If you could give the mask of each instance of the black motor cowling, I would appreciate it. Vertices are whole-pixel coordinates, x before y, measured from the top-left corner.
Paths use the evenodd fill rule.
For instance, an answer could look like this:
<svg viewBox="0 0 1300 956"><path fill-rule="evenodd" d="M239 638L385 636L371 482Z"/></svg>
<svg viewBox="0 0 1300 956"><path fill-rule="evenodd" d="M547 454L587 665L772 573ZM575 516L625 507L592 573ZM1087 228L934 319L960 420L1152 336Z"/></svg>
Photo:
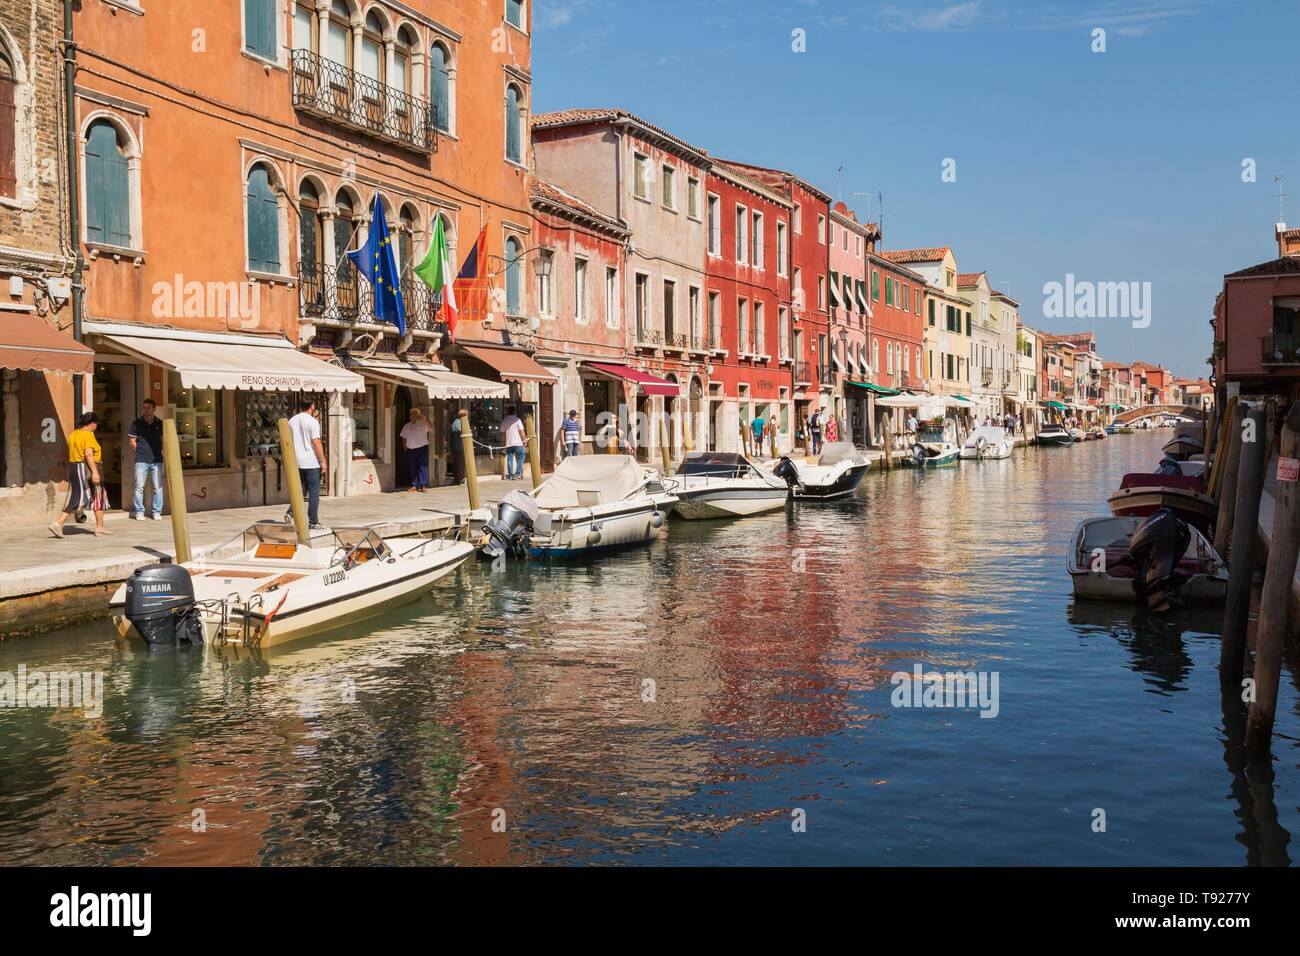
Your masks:
<svg viewBox="0 0 1300 956"><path fill-rule="evenodd" d="M925 445L918 443L914 443L911 448L912 458L917 465L924 465L929 457L928 450Z"/></svg>
<svg viewBox="0 0 1300 956"><path fill-rule="evenodd" d="M539 510L534 499L521 491L512 491L498 504L497 517L483 527L483 541L480 553L481 558L492 560L507 554L519 558L527 557L530 539Z"/></svg>
<svg viewBox="0 0 1300 956"><path fill-rule="evenodd" d="M1165 508L1157 511L1138 527L1129 541L1129 552L1138 567L1133 584L1136 599L1151 611L1167 610L1188 576L1178 573L1177 568L1190 543L1191 535L1189 528L1172 510Z"/></svg>
<svg viewBox="0 0 1300 956"><path fill-rule="evenodd" d="M786 482L789 487L793 488L799 485L799 477L797 468L788 456L782 456L779 461L772 469L772 473Z"/></svg>
<svg viewBox="0 0 1300 956"><path fill-rule="evenodd" d="M1165 456L1161 461L1154 474L1162 476L1180 476L1183 472L1178 462L1172 458Z"/></svg>
<svg viewBox="0 0 1300 956"><path fill-rule="evenodd" d="M203 630L197 607L191 575L187 569L177 564L152 564L137 569L126 582L125 616L148 644L165 645L180 642L203 643Z"/></svg>

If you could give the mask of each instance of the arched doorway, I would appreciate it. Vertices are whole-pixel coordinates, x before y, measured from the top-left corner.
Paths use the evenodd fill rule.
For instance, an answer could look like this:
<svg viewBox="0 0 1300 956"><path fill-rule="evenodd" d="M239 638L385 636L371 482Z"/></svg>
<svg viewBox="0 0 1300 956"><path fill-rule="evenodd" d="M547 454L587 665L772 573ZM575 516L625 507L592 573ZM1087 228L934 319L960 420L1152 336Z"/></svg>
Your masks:
<svg viewBox="0 0 1300 956"><path fill-rule="evenodd" d="M394 466L393 489L410 485L411 477L400 435L401 430L409 420L410 411L413 406L408 386L398 386L396 390L394 405L392 446L394 450L393 456Z"/></svg>

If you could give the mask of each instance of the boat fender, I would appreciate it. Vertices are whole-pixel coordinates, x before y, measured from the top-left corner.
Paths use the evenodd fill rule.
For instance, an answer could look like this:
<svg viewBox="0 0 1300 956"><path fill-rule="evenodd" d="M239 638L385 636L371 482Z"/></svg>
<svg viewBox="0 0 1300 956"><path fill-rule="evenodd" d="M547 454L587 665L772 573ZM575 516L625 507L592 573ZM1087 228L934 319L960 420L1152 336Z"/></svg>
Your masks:
<svg viewBox="0 0 1300 956"><path fill-rule="evenodd" d="M589 531L587 537L587 541L588 545L593 547L600 544L602 537L601 530L597 527L593 526Z"/></svg>
<svg viewBox="0 0 1300 956"><path fill-rule="evenodd" d="M652 528L657 529L661 528L664 523L664 517L662 513L658 511L656 511L652 514L650 523Z"/></svg>

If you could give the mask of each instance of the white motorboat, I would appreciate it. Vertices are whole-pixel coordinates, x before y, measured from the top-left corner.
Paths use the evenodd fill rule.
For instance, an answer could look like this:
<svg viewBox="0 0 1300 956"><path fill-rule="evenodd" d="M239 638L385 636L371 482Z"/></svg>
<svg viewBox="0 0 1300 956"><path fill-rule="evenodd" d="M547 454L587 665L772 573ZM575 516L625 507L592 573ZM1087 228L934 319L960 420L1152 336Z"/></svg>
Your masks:
<svg viewBox="0 0 1300 956"><path fill-rule="evenodd" d="M912 446L910 456L900 459L901 464L924 468L938 468L958 465L961 448L955 442L957 431L955 423L949 419L941 423L931 423L922 425Z"/></svg>
<svg viewBox="0 0 1300 956"><path fill-rule="evenodd" d="M870 460L851 442L834 442L824 445L816 465L786 456L781 458L771 471L788 484L792 496L797 499L829 500L851 495L870 468Z"/></svg>
<svg viewBox="0 0 1300 956"><path fill-rule="evenodd" d="M299 544L293 525L276 522L256 523L238 537L198 559L184 564L153 564L137 569L112 598L109 608L119 633L156 644L215 642L265 648L319 633L374 615L415 599L474 553L470 544L447 538L383 538L373 527L343 528L312 533L309 544Z"/></svg>
<svg viewBox="0 0 1300 956"><path fill-rule="evenodd" d="M1075 596L1081 598L1132 602L1137 598L1135 583L1142 575L1142 567L1129 551L1134 534L1145 525L1151 526L1158 516L1148 517L1100 517L1085 520L1076 528L1067 560L1067 568L1072 578ZM1187 543L1180 551L1176 544L1167 558L1167 578L1174 579L1163 583L1183 601L1197 603L1222 603L1226 596L1228 568L1207 538L1192 526L1178 522L1188 532ZM1175 519L1170 511L1158 513L1162 520Z"/></svg>
<svg viewBox="0 0 1300 956"><path fill-rule="evenodd" d="M1071 446L1074 441L1073 435L1061 425L1056 423L1044 423L1037 432L1036 443L1041 446Z"/></svg>
<svg viewBox="0 0 1300 956"><path fill-rule="evenodd" d="M1010 457L1014 449L1014 442L1005 429L999 426L981 426L970 433L960 450L959 457L963 459L1001 459Z"/></svg>
<svg viewBox="0 0 1300 956"><path fill-rule="evenodd" d="M676 516L691 520L742 517L784 508L789 495L789 489L785 481L757 462L743 454L722 452L692 452L687 455L675 475L665 478L664 486L679 499L673 511Z"/></svg>
<svg viewBox="0 0 1300 956"><path fill-rule="evenodd" d="M583 557L597 551L648 543L657 537L678 498L664 486L659 472L642 466L628 455L586 455L562 459L553 475L532 491L512 491L499 503L494 514L481 512L470 520L482 523L481 557L492 559L504 555L546 557Z"/></svg>

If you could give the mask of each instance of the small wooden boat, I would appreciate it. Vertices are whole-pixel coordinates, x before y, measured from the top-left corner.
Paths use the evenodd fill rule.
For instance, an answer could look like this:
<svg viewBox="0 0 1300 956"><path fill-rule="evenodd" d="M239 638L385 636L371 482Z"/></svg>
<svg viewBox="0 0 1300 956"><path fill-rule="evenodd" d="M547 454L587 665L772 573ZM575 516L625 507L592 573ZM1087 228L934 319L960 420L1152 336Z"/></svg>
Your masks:
<svg viewBox="0 0 1300 956"><path fill-rule="evenodd" d="M1083 521L1076 529L1067 558L1067 568L1072 578L1074 593L1077 598L1132 602L1137 598L1134 583L1141 573L1140 563L1130 552L1130 544L1135 534L1148 520L1138 517L1098 517ZM1204 535L1189 526L1186 550L1170 557L1171 581L1163 582L1171 587L1179 600L1194 603L1221 603L1225 600L1228 577L1227 566Z"/></svg>
<svg viewBox="0 0 1300 956"><path fill-rule="evenodd" d="M783 456L771 472L787 483L792 497L796 499L830 500L847 496L853 493L870 467L870 460L850 442L837 442L824 445L816 465Z"/></svg>
<svg viewBox="0 0 1300 956"><path fill-rule="evenodd" d="M120 634L158 645L213 642L267 648L343 626L416 599L437 580L449 574L474 553L470 544L452 539L384 538L373 528L339 528L312 533L308 544L299 544L293 525L262 521L208 556L183 564L154 564L137 569L110 600L109 611Z"/></svg>
<svg viewBox="0 0 1300 956"><path fill-rule="evenodd" d="M1043 446L1068 446L1073 444L1074 438L1063 426L1053 423L1043 424L1039 430L1036 439L1037 444Z"/></svg>
<svg viewBox="0 0 1300 956"><path fill-rule="evenodd" d="M679 499L673 510L675 516L690 520L743 517L784 508L789 496L787 483L768 469L744 454L720 452L693 452L688 454L675 474L664 479L664 487Z"/></svg>
<svg viewBox="0 0 1300 956"><path fill-rule="evenodd" d="M1132 473L1124 476L1118 491L1111 495L1108 500L1112 514L1123 517L1146 517L1163 508L1168 508L1203 534L1208 532L1217 514L1217 504L1213 498L1203 493L1203 479L1199 476Z"/></svg>

